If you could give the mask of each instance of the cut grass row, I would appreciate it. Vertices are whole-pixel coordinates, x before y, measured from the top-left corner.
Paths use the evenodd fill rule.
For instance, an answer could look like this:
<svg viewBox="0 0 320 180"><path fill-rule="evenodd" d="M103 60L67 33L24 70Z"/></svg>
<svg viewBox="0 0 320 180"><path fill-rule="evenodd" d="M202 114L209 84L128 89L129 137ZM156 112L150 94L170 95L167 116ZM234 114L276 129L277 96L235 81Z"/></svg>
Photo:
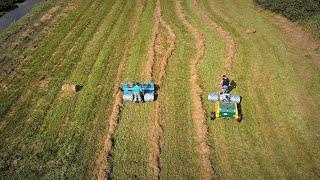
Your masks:
<svg viewBox="0 0 320 180"><path fill-rule="evenodd" d="M30 116L32 108L27 108L32 104L37 105L38 100L46 96L51 97L51 101L46 101L41 103L47 103L51 104L52 101L61 88L63 77L67 75L74 66L76 61L74 60L78 60L82 50L85 46L85 42L91 37L95 30L97 24L92 23L90 27L85 30L80 39L76 33L79 33L80 31L69 33L76 39L68 39L75 42L74 46L69 42L70 48L74 47L75 52L69 53L69 56L64 59L66 51L69 51L68 47L63 48L59 48L62 52L58 51L54 53L53 57L50 58L51 61L47 62L46 66L42 66L34 75L34 79L26 77L22 79L28 83L23 95L16 103L14 108L11 113L7 116L5 120L10 119L9 124L4 128L8 128L12 130L18 130L11 127L12 125L16 125L20 123L26 123L26 121L21 121L22 117L29 115ZM41 79L48 81L48 88L46 89L39 88L37 85ZM98 5L96 3L93 7L92 11L95 11ZM89 22L89 20L83 22L82 26ZM93 12L88 12L87 16L88 15ZM43 112L45 110L48 108L44 108ZM61 55L55 55L59 53ZM54 68L49 68L48 66L52 67Z"/></svg>
<svg viewBox="0 0 320 180"><path fill-rule="evenodd" d="M93 175L101 179L104 178L110 178L112 175L113 165L111 161L111 157L110 157L114 147L114 134L117 130L119 119L119 113L121 113L122 106L122 96L119 90L119 86L121 86L121 81L122 75L126 65L126 60L130 52L128 52L131 48L133 44L135 35L136 35L140 24L140 19L141 15L145 8L144 2L140 3L136 3L132 13L135 15L131 21L128 27L132 28L130 32L127 36L127 41L121 52L121 56L114 83L113 88L113 101L112 110L109 114L105 115L108 122L108 127L106 127L102 136L101 143L99 143L101 149L98 150L96 154L97 154L94 171L93 170Z"/></svg>
<svg viewBox="0 0 320 180"><path fill-rule="evenodd" d="M82 170L86 170L86 166L82 165L79 169L79 165L89 161L92 166L94 163L94 157L98 141L97 137L102 134L107 114L105 110L110 112L113 89L113 84L114 78L117 73L116 70L122 56L122 50L128 37L129 27L123 28L129 24L133 14L134 2L130 2L124 9L124 13L121 17L112 35L112 39L109 39L102 52L99 56L95 65L84 88L81 92L75 105L74 110L71 114L69 121L69 125L66 129L65 134L58 143L62 145L62 149L58 153L67 163L71 157L75 161L71 168L74 173L69 176L73 177ZM114 41L118 42L113 49L111 48ZM101 130L96 132L92 132L93 129ZM101 90L96 91L99 89L99 85L102 86Z"/></svg>
<svg viewBox="0 0 320 180"><path fill-rule="evenodd" d="M65 81L68 83L79 83L84 84L84 88L79 93L66 98L62 97L58 97L53 107L45 120L47 123L47 128L43 128L46 135L41 138L41 141L46 141L51 138L53 143L60 147L57 152L58 158L64 163L55 163L52 169L58 169L55 171L59 172L60 168L70 164L69 167L65 167L68 171L67 177L73 177L80 174L86 176L91 171L87 168L92 168L94 162L93 159L97 146L97 139L101 133L103 126L103 118L101 114L108 110L111 103L111 94L112 87L107 85L113 81L116 71L113 71L118 64L117 58L119 51L123 46L123 39L117 44L113 44L117 36L124 33L119 28L124 25L127 14L121 14L123 8L126 12L130 6L123 7L123 1L119 1L108 15L103 21L93 39L89 41L80 62L72 73ZM48 146L49 149L53 148L57 150L56 147ZM116 17L120 17L116 24ZM69 162L71 158L73 163ZM82 162L91 162L85 164ZM78 150L80 147L81 151Z"/></svg>
<svg viewBox="0 0 320 180"><path fill-rule="evenodd" d="M48 73L54 73L52 70L55 64L61 63L62 60L67 56L66 52L70 49L76 41L80 39L83 33L83 29L88 23L90 13L92 13L97 6L92 6L90 11L88 9L91 5L92 1L87 1L80 4L77 10L71 13L64 19L60 22L58 26L53 30L47 38L51 40L39 44L39 48L35 52L31 51L26 52L26 56L30 57L30 61L26 63L21 65L18 72L3 81L9 85L9 88L6 90L1 88L0 95L2 100L0 114L1 121L3 121L5 116L10 110L10 109L29 88L32 83L35 83L46 78L46 76L52 76ZM82 22L82 18L88 19ZM41 71L38 70L41 68Z"/></svg>
<svg viewBox="0 0 320 180"><path fill-rule="evenodd" d="M114 135L114 148L111 155L112 168L111 177L117 179L126 179L130 178L149 179L151 175L148 169L148 121L150 116L151 106L150 104L140 104L138 105L130 103L125 104L121 112L118 127L116 132ZM122 76L122 81L129 80L135 82L135 81L139 82L144 81L143 72L146 65L148 46L150 42L152 35L153 16L155 7L155 2L151 1L138 2L145 7L140 18L140 26L138 26L137 32L133 41L132 46L128 53L125 64L125 69Z"/></svg>
<svg viewBox="0 0 320 180"><path fill-rule="evenodd" d="M153 58L154 64L152 68L152 76L155 81L159 87L162 87L167 73L168 63L171 59L175 51L176 47L176 36L173 30L169 24L164 20L161 5L161 1L157 0L155 12L158 19L159 25L158 34L156 34L155 43ZM149 151L149 165L151 169L154 179L160 179L160 177L162 166L162 160L159 158L162 152L163 142L162 140L163 136L163 124L162 120L163 106L163 98L161 89L158 89L157 96L157 101L154 103L153 112L150 119L149 126L149 142L150 146Z"/></svg>
<svg viewBox="0 0 320 180"><path fill-rule="evenodd" d="M199 144L197 148L198 152L201 157L201 164L203 176L204 179L214 179L214 172L212 164L209 158L211 149L208 143L207 125L206 120L207 119L202 106L202 99L201 95L202 91L201 87L199 86L198 65L202 61L205 51L205 41L203 36L201 32L193 25L189 21L187 17L184 9L182 5L182 1L180 0L175 4L177 9L179 18L184 25L188 28L188 30L192 35L195 40L196 53L194 57L191 61L190 68L190 81L191 97L193 104L192 120L194 121L196 134L196 139Z"/></svg>
<svg viewBox="0 0 320 180"><path fill-rule="evenodd" d="M150 104L139 104L139 106L132 104L126 104L121 113L118 128L115 135L115 147L112 153L113 171L112 178L149 178L152 176L148 161L149 146L151 146L148 141L148 126L151 116L153 106ZM175 152L169 155L168 159L162 159L163 155L161 153L161 162L162 167L161 176L165 178L186 177L197 177L201 176L201 171L195 169L195 166L200 168L200 161L198 153L195 150L197 146L194 138L193 121L189 115L189 124L182 112L182 108L176 108L180 104L185 108L185 101L177 101L176 99L183 95L191 105L190 94L183 92L176 92L176 96L171 100L172 104L171 108L174 108L176 117L172 119L164 112L161 116L171 119L164 122L164 133L169 132L173 137L168 139L164 136L164 154L171 152L173 149L170 145L168 149L166 142L168 142L176 148ZM137 38L138 43L133 43L138 46L133 47L131 51L134 56L127 59L126 66L126 71L123 78L126 80L132 80L142 81L142 74L146 58L147 48L151 35L151 31L145 36L140 33L147 31L143 28L151 29L152 25L151 20L148 21L142 21L147 23L142 23ZM190 61L183 61L186 66L186 70L181 71L181 62L177 61L176 53L168 65L168 75L171 79L171 84L177 84L177 82L172 83L175 78L179 74L183 81L179 82L179 85L184 85L188 92L190 90L187 87L189 83L188 75L189 73ZM187 30L182 26L180 21L176 15L176 11L174 1L169 5L163 2L164 13L166 13L168 6L173 5L170 9L171 13L177 18L175 24L175 30L181 28L185 30L179 36L181 41L180 52L181 58L187 55L193 56L194 51L187 53L185 48L188 41L193 41ZM167 94L174 94L174 87L172 90L164 89L166 87L162 87L163 97L164 109L169 112L168 103ZM154 7L154 3L148 3L144 14L145 18L151 18ZM175 126L176 122L171 127L166 124L173 121L178 121L184 126ZM176 61L171 72L170 71L172 61ZM191 106L185 112L191 113ZM172 164L176 169L171 169ZM190 131L186 133L186 128Z"/></svg>
<svg viewBox="0 0 320 180"><path fill-rule="evenodd" d="M32 60L18 65L21 71L3 80L10 85L10 89L0 91L0 124L0 173L1 177L26 178L86 178L92 174L98 150L110 123L106 121L111 113L115 80L121 59L126 57L122 80L144 81L143 73L146 67L147 51L152 35L152 27L155 1L119 1L111 0L107 2L99 1L81 1L75 10L62 19L54 28L48 30L48 41L43 41L36 51L25 51ZM290 43L282 28L274 24L266 14L256 10L250 1L235 2L230 0L223 1L193 1L182 2L188 22L203 34L206 50L198 71L201 76L202 102L208 114L212 109L212 105L207 103L206 97L208 92L215 91L227 52L226 43L206 21L195 13L194 3L199 3L200 8L214 21L232 34L237 43L237 58L230 72L231 79L235 80L238 86L234 91L243 96L242 109L245 118L241 124L220 119L208 123L212 150L210 159L214 167L217 178L223 179L272 178L319 178L319 144L317 140L319 136L318 109L320 97L317 93L320 79L319 68L312 60L313 56L309 55L298 46ZM178 17L175 1L161 1L162 16L172 27L177 38L176 51L168 63L167 74L161 87L161 96L158 100L162 107L161 114L164 131L161 138L162 147L160 157L161 178L166 179L188 178L195 179L203 178L201 157L197 150L199 144L196 139L196 128L192 119L193 105L190 89L190 66L196 54L195 39ZM153 176L149 161L150 147L150 123L155 106L151 103L147 104L126 104L121 111L118 127L114 137L114 145L111 155L112 168L108 178L123 179L134 178L149 179ZM65 97L60 89L64 83L83 84L83 90ZM254 26L257 30L256 34L248 35L244 33L248 26ZM153 70L153 79L158 76L157 61ZM39 82L48 82L48 88L39 88ZM138 27L136 35L132 37L132 29ZM123 50L130 44L127 57Z"/></svg>
<svg viewBox="0 0 320 180"><path fill-rule="evenodd" d="M255 10L253 5L249 2L245 1L237 3L231 1L217 2L211 2L204 1L200 4L210 17L234 35L238 44L236 64L229 75L239 84L236 91L244 97L242 104L245 119L240 125L227 121L217 120L210 128L212 143L216 150L213 154L213 158L217 165L218 177L223 178L236 178L235 174L240 175L240 178L256 177L275 178L283 177L288 178L300 178L304 177L313 178L318 176L317 163L319 159L316 150L320 144L314 144L314 137L320 132L314 127L318 127L316 122L318 118L311 112L317 112L316 91L319 87L311 84L320 80L316 77L312 81L305 81L305 76L311 77L318 74L317 67L313 65L311 61L297 53L301 47L294 46L281 39L284 35L280 28L275 25L259 11ZM226 168L223 163L228 158L232 168L232 173L228 175L224 170ZM256 34L250 36L245 33L245 29L253 25L257 30ZM218 148L221 143L225 143L225 148ZM205 83L203 87L209 87ZM285 53L289 50L291 54ZM307 89L303 87L313 87ZM299 61L296 59L305 59Z"/></svg>
<svg viewBox="0 0 320 180"><path fill-rule="evenodd" d="M21 29L23 29L29 27L30 23L32 23L38 21L45 12L55 5L58 1L59 0L54 0L52 1L48 1L41 3L36 4L32 10L27 14L17 21L14 22L7 28L0 33L0 42L1 44L5 42L13 36L17 36L16 35L21 33ZM63 3L65 2L61 2L59 3Z"/></svg>
<svg viewBox="0 0 320 180"><path fill-rule="evenodd" d="M200 16L196 14L196 7L193 5L199 1L192 1L190 2L184 1L184 5L187 16L192 24L202 33L205 40L205 52L202 60L197 69L200 76L200 84L202 91L202 102L203 106L206 110L206 117L210 113L209 106L207 99L207 94L210 92L215 91L218 84L218 82L216 81L221 74L224 68L227 55L227 45L223 38L218 35L220 34L216 32L215 28L211 27L209 23L205 21L205 19ZM215 171L215 176L219 177L221 171L225 172L229 171L231 167L228 167L228 162L218 162L210 158L210 159ZM216 165L219 163L226 165L223 170L216 169ZM216 152L217 148L221 148L221 146L211 146L211 151ZM211 122L207 121L207 126L212 126Z"/></svg>
<svg viewBox="0 0 320 180"><path fill-rule="evenodd" d="M196 53L195 45L195 41L187 29L178 18L176 6L176 2L170 1L162 1L163 17L171 26L176 35L177 40L175 53L174 54L168 63L166 78L161 88L163 101L163 110L162 114L163 130L164 128L162 139L163 144L162 151L160 156L162 164L161 171L161 177L164 179L186 178L197 179L202 176L200 157L197 150L198 144L195 139L195 129L194 122L191 117L192 117L193 104L192 104L189 79L190 75L190 64Z"/></svg>
<svg viewBox="0 0 320 180"><path fill-rule="evenodd" d="M104 17L104 14L106 10L111 9L109 7L111 7L112 4L105 4L104 6L102 6L102 8L100 9L101 11L97 13L98 17L101 17L101 18L96 18L96 21L90 25L90 22L88 28L84 32L87 33L87 36L82 36L81 40L83 38L83 41L78 42L78 47L77 48L78 48L78 50L75 49L73 53L79 54L82 54L78 52L81 52L81 50L82 48L78 48L78 47L84 47L85 43L88 39L86 37L89 37L92 36L93 33L94 32L96 31L96 27L99 24L100 20L102 18ZM34 132L30 134L28 132L32 132L33 129L35 128L36 130L40 130L38 129L38 126L36 126L40 124L41 125L42 121L39 122L39 121L37 121L39 124L32 124L32 126L31 127L29 125L28 130L25 130L25 131L28 131L28 132L21 131L27 134L24 134L24 135L27 135L25 137L31 136L31 137L36 134ZM49 89L50 89L50 87L52 88L56 88L56 90L55 91L53 91L55 93L59 92L61 85L52 85L50 86L50 84L49 84ZM48 98L54 98L54 97L50 96L50 94L48 95L48 94L44 93L45 95L47 95L46 97L48 97ZM28 138L28 141L26 140L24 142L27 142L28 143L28 141L31 141L32 142L33 138ZM41 118L45 118L43 117L44 114L42 113L43 115L41 116L41 113L39 114L40 116L37 116ZM78 56L72 56L70 58L75 58L75 57L77 58L79 55ZM67 62L72 62L72 59L67 59L71 61L67 61ZM25 146L25 144L23 144L23 142L20 142L20 144L22 144L23 146ZM62 81L63 79L62 78L58 79L58 80ZM39 107L40 109L43 108L44 106L41 106ZM31 117L38 114L32 114ZM46 106L47 104L44 103L44 104L41 104ZM39 120L36 118L35 120ZM10 161L10 157L8 161ZM60 171L61 174L60 175L63 175ZM63 76L60 76L60 77L63 77ZM34 128L31 128L31 127L34 127ZM22 133L20 132L19 134L21 135L20 133ZM90 14L90 12L88 12ZM86 20L87 18L85 18ZM53 80L55 80L54 78ZM37 109L35 109L36 111ZM59 121L60 119L58 119ZM30 131L28 131L29 129ZM16 147L15 149L17 149ZM29 168L28 170L30 170ZM62 172L64 171L62 170ZM30 122L29 123L31 124ZM50 145L49 145L50 148ZM49 149L46 149L49 150ZM91 33L90 32L91 31ZM43 131L43 129L42 130Z"/></svg>

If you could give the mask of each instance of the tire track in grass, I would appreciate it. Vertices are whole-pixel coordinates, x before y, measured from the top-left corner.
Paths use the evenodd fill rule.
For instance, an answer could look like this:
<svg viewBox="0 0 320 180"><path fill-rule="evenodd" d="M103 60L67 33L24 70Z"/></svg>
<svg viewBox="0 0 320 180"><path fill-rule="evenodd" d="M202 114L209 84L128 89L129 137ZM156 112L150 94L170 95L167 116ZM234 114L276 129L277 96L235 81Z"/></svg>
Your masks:
<svg viewBox="0 0 320 180"><path fill-rule="evenodd" d="M203 107L202 108L201 93L201 89L198 83L199 79L197 72L197 66L199 62L203 58L205 50L205 43L204 39L202 35L187 19L183 9L181 0L176 1L176 8L180 19L183 24L187 27L194 37L196 41L196 46L197 52L196 56L192 61L190 69L191 75L190 79L191 85L191 94L194 106L194 108L192 115L194 122L195 120L197 139L200 144L198 149L201 156L202 165L204 169L203 175L205 179L214 179L214 170L209 157L210 155L210 148L208 144L208 132L206 123L206 119Z"/></svg>
<svg viewBox="0 0 320 180"><path fill-rule="evenodd" d="M236 54L236 43L234 39L229 32L219 25L213 20L209 17L207 13L200 8L199 4L199 0L193 0L193 4L195 11L196 14L203 19L205 23L206 23L216 31L224 40L227 46L228 50L228 52L224 62L223 69L221 74L223 74L228 75L234 63L234 61ZM223 153L223 163L225 163L225 166L227 171L228 177L232 177L231 163L229 161L227 155L227 151L225 143L222 140L218 143L221 145L220 147ZM217 81L218 83L221 76L217 77ZM219 87L220 86L216 87L219 88Z"/></svg>
<svg viewBox="0 0 320 180"><path fill-rule="evenodd" d="M98 157L96 161L96 167L93 173L93 177L97 177L99 179L103 179L110 178L110 174L112 171L112 165L110 161L110 156L114 146L113 141L113 136L117 129L121 111L123 107L122 100L122 92L119 91L119 87L121 83L121 77L123 72L125 68L125 61L128 55L129 49L130 49L133 38L137 32L139 24L138 22L139 18L142 13L144 8L144 4L141 6L136 7L135 11L137 15L133 21L135 22L133 26L132 34L129 39L124 48L123 55L120 62L114 85L114 89L113 91L114 97L114 101L111 114L108 119L109 124L109 128L105 131L106 137L104 137L103 147L99 153Z"/></svg>
<svg viewBox="0 0 320 180"><path fill-rule="evenodd" d="M161 169L160 155L162 148L162 144L161 140L163 132L163 122L161 121L162 117L162 105L160 100L158 99L155 103L154 107L155 111L153 116L150 122L150 128L151 132L150 132L149 136L151 143L151 148L149 156L149 161L153 176L154 179L161 179L160 175ZM166 75L166 70L168 62L172 55L175 49L176 39L175 35L172 29L168 23L162 18L162 12L161 7L160 0L156 0L156 8L154 18L155 16L155 22L154 27L155 29L154 34L159 32L159 25L163 26L166 30L169 36L169 43L170 45L164 55L161 59L160 71L156 82L159 87L162 87L162 82ZM152 51L152 62L155 58L155 43L157 39L157 33L153 39L152 37L152 44L154 45L149 47L153 48L147 52ZM151 73L147 74L147 79L151 77ZM152 71L152 67L147 65L148 69ZM158 94L159 96L162 94L159 90Z"/></svg>

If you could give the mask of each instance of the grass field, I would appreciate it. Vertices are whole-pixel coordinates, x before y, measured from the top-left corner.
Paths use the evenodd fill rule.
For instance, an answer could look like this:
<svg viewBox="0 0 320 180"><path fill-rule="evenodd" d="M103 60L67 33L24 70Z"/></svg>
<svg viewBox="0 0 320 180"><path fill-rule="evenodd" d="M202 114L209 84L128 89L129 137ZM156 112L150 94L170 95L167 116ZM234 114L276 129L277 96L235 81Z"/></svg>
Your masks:
<svg viewBox="0 0 320 180"><path fill-rule="evenodd" d="M320 46L296 25L278 15L259 9L249 0L234 1L228 0L179 0L175 1L121 0L56 0L40 3L27 16L16 22L0 34L0 178L33 179L37 178L52 179L68 178L91 179L248 179L320 179L320 130L319 115L320 97L318 93L320 89ZM243 122L220 119L211 121L208 117L214 106L207 101L207 93L218 90L219 79L223 73L228 75L237 85L233 92L242 95L241 109L244 116ZM160 86L156 102L140 104L123 103L118 87L126 80L145 82L151 80ZM67 93L62 90L64 84L78 84L84 86L80 91ZM255 29L255 33L246 33L248 28Z"/></svg>

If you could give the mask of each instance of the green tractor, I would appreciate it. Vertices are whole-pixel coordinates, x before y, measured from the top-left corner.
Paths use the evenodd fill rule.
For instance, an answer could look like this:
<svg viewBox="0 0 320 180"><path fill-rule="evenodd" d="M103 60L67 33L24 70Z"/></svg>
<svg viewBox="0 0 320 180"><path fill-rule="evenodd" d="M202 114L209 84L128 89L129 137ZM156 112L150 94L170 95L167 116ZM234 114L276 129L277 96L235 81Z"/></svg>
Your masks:
<svg viewBox="0 0 320 180"><path fill-rule="evenodd" d="M228 92L229 91L224 90L220 92L217 92L209 93L208 98L209 103L214 103L214 109L215 110L210 113L210 119L213 120L216 118L232 119L236 119L239 123L242 119L242 115L240 109L241 96L239 95L233 95Z"/></svg>

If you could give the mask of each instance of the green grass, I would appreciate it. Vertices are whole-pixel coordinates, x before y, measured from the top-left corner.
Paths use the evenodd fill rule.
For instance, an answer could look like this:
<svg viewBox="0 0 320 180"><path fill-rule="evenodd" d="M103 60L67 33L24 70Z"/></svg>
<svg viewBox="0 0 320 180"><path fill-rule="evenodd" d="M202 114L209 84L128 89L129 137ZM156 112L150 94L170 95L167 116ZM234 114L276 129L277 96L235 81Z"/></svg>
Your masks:
<svg viewBox="0 0 320 180"><path fill-rule="evenodd" d="M144 81L143 72L146 66L148 47L151 39L155 1L100 0L94 1L57 0L53 2L40 3L35 10L0 34L0 42L5 43L1 50L6 55L18 56L22 54L27 55L29 60L16 63L14 72L10 75L0 77L1 83L8 85L8 89L0 88L0 175L3 178L33 179L37 178L52 179L85 179L91 176L95 168L95 163L109 125L109 117L112 111L114 96L113 92L115 80L121 59L125 56L125 67L120 80ZM244 99L241 103L244 119L241 123L220 119L213 121L207 120L211 151L210 159L218 179L317 179L320 175L319 160L319 100L320 76L319 65L315 63L314 54L292 41L283 28L274 23L274 15L258 8L249 0L234 1L230 0L222 0L208 1L199 1L200 7L208 16L232 35L236 42L237 49L235 62L229 73L231 79L238 83L233 92L241 95ZM193 106L190 89L190 65L196 54L195 39L177 16L176 1L161 1L163 17L173 29L177 39L176 48L173 55L169 60L159 99L163 109L161 116L163 125L162 146L160 157L161 179L203 179L203 172L201 159L198 149L195 126L192 117ZM109 160L112 166L110 177L116 179L149 179L153 176L148 157L150 153L151 145L149 139L154 103L138 104L125 103L121 110L118 127L114 135L114 146ZM205 54L198 67L202 92L202 104L208 116L214 105L207 103L207 94L216 89L227 51L227 44L211 26L194 12L193 1L184 0L182 4L187 19L196 29L202 33L205 40ZM41 24L29 40L23 40L19 46L13 47L11 40L17 37L28 28L39 22L42 15L58 3L62 8L57 12L58 20ZM64 96L61 90L62 85L68 83L85 85L79 92ZM76 8L63 16L67 3L76 3ZM247 27L253 27L258 31L254 34L245 34ZM153 70L155 80L159 73L159 67L155 66ZM38 83L48 81L48 87L40 88ZM29 47L38 43L38 48L34 51ZM166 32L160 28L161 36L167 36ZM163 42L162 46L168 48L167 42ZM314 17L306 26L318 18Z"/></svg>
<svg viewBox="0 0 320 180"><path fill-rule="evenodd" d="M229 1L206 3L202 5L209 12L211 17L226 29L233 34L237 43L237 59L230 75L239 86L235 91L243 96L242 108L245 119L241 124L220 121L214 123L210 128L212 143L215 147L219 147L217 142L224 141L227 152L220 152L219 148L213 154L217 162L227 158L231 164L231 171L235 178L261 177L270 178L289 177L294 178L309 177L309 178L318 176L315 164L319 161L316 150L319 145L314 145L311 137L318 133L316 119L316 115L308 113L312 109L316 110L316 91L319 87L310 84L319 81L317 68L313 66L311 61L294 53L290 54L283 52L300 50L297 46L293 47L285 41L281 28L275 25L262 13L254 8L253 4L245 1L237 3ZM257 28L257 33L250 36L244 33L247 27L253 27ZM311 101L311 103L301 103L302 96ZM306 76L315 78L312 82L304 80ZM221 173L220 178L227 178L227 174ZM219 172L223 172L223 166L218 166ZM220 126L224 132L217 131ZM305 89L310 86L314 88ZM256 73L253 68L257 68Z"/></svg>
<svg viewBox="0 0 320 180"><path fill-rule="evenodd" d="M22 111L27 111L26 106L36 107L38 108L30 108L31 112L26 112L26 114L22 114L23 112L18 111L19 113L11 119L9 124L5 128L10 129L6 132L11 132L8 134L1 134L5 137L8 136L12 138L13 133L18 133L19 135L17 136L7 144L8 148L12 149L13 148L18 154L31 153L31 155L26 157L33 158L32 153L33 152L32 148L26 148L25 143L27 144L34 141L34 138L37 134L33 132L38 131L43 121L40 119L43 119L46 113L47 109L51 104L50 102L56 97L55 93L59 92L61 85L59 85L63 79L61 77L66 76L62 73L68 73L72 67L74 63L73 59L78 59L79 53L84 47L85 43L84 43L95 31L99 21L99 18L96 18L96 23L91 23L85 31L81 38L83 42L80 41L78 42L79 46L74 48L74 52L67 58L61 66L65 68L60 68L59 71L54 72L54 76L50 77L49 89L44 92L42 92L37 89L33 89L34 93L33 93L36 97L32 98L33 102L31 101L26 102L22 103L21 107ZM20 175L32 175L32 172L22 172L28 170L22 167ZM12 155L8 154L6 158L7 164L10 164L10 160L12 159ZM11 127L12 123L16 125L21 123L24 126L17 126L21 129ZM50 154L39 155L38 161L44 157L40 156L50 156ZM31 163L33 159L25 159L27 163ZM103 12L102 8L100 13L102 18ZM35 163L33 168L39 168ZM37 98L41 98L40 100L36 101ZM29 170L33 170L31 166ZM103 9L108 10L108 7ZM89 10L88 15L91 13ZM79 36L73 36L76 38ZM86 23L85 21L82 23ZM23 132L23 134L19 133Z"/></svg>
<svg viewBox="0 0 320 180"><path fill-rule="evenodd" d="M146 104L138 105L131 103L124 104L124 107L121 112L117 131L114 136L114 149L111 156L113 167L111 177L117 179L130 179L134 178L143 179L149 179L150 175L148 169L148 123L152 104ZM146 61L146 56L151 35L153 22L153 15L155 3L151 1L145 1L137 3L140 6L144 6L143 11L139 18L140 22L135 37L132 41L131 47L125 60L125 69L122 78L123 81L129 80L135 82L135 81L142 82L144 81L142 74Z"/></svg>
<svg viewBox="0 0 320 180"><path fill-rule="evenodd" d="M260 7L280 14L284 16L292 21L297 22L303 26L303 28L313 36L317 42L320 42L320 5L319 1L315 0L308 0L304 1L300 0L291 0L284 2L285 1L273 0L255 0L256 5Z"/></svg>
<svg viewBox="0 0 320 180"><path fill-rule="evenodd" d="M89 16L90 12L97 7L92 7L92 10L88 12L87 9L92 2L88 1L77 9L59 23L58 27L55 28L48 36L49 41L45 41L39 44L39 48L34 52L29 50L26 54L30 57L31 61L22 64L16 69L20 69L12 76L8 76L4 81L4 83L8 83L11 87L10 86L10 91L0 90L0 96L3 101L0 112L0 118L3 118L10 109L13 104L18 101L21 95L26 92L29 88L32 82L37 82L41 80L46 78L46 76L52 76L48 73L53 73L52 68L55 64L59 64L63 59L66 55L65 54L72 46L75 41L80 38L80 37L83 32L81 29L85 27L88 20L83 22L79 23L74 27L75 23L79 22L79 18L86 10L87 13L85 19ZM67 34L74 28L74 32Z"/></svg>
<svg viewBox="0 0 320 180"><path fill-rule="evenodd" d="M195 41L190 33L185 26L183 26L177 14L175 1L162 1L162 7L165 20L172 26L177 38L176 49L173 56L168 62L167 75L162 87L163 109L162 117L164 133L163 134L163 148L160 158L162 159L161 176L165 179L171 179L184 178L196 179L202 176L202 173L200 165L200 157L197 151L198 144L195 139L194 121L192 119L192 104L189 79L190 75L190 68L191 58L195 58Z"/></svg>
<svg viewBox="0 0 320 180"><path fill-rule="evenodd" d="M309 32L319 44L320 40L320 13L318 14L313 16L306 20L300 23L303 25L305 31Z"/></svg>

